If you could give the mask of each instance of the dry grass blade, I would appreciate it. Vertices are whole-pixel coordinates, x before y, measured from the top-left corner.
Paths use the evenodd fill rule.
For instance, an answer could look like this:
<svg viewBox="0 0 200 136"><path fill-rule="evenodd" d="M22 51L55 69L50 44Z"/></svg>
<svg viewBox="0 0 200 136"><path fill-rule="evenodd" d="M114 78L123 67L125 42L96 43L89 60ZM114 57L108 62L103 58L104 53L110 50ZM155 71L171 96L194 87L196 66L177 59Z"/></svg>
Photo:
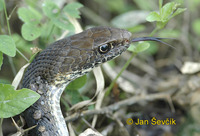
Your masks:
<svg viewBox="0 0 200 136"><path fill-rule="evenodd" d="M74 105L69 109L71 110L77 110L81 108L95 103L92 102L97 95L104 89L104 79L103 74L100 68L101 67L98 67L93 69L97 85L96 93L95 94L90 100L86 100L78 103Z"/></svg>
<svg viewBox="0 0 200 136"><path fill-rule="evenodd" d="M14 89L18 89L17 88L23 76L25 70L29 65L31 63L28 63L22 67L17 74L14 79L12 83L12 86L14 86Z"/></svg>

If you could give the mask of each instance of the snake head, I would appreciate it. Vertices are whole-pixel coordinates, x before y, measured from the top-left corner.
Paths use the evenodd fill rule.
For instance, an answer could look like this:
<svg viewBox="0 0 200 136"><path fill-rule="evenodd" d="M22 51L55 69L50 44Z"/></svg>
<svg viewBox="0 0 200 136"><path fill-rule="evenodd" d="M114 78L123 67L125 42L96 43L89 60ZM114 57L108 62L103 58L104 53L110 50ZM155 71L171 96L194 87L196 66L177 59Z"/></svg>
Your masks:
<svg viewBox="0 0 200 136"><path fill-rule="evenodd" d="M66 52L65 50L62 51L65 57L64 59L65 59L62 64L61 71L76 72L80 71L84 73L91 70L92 68L112 59L118 56L128 48L131 41L131 33L125 30L116 28L104 27L96 27L89 29L82 32L73 36L69 37L70 41L70 42L64 49L66 48Z"/></svg>
<svg viewBox="0 0 200 136"><path fill-rule="evenodd" d="M133 35L129 32L125 30L116 28L102 27L98 27L90 30L93 32L92 38L94 39L93 48L95 52L96 58L96 65L103 63L117 57L129 47L131 40L131 36Z"/></svg>
<svg viewBox="0 0 200 136"><path fill-rule="evenodd" d="M112 59L118 56L128 48L131 41L131 33L125 30L116 28L104 27L95 27L84 31L80 33L67 38L69 43L64 45L66 46L62 47L62 50L60 54L64 57L60 57L62 63L60 69L61 73L67 73L65 72L75 73L79 72L80 73L84 73L90 71L92 68Z"/></svg>

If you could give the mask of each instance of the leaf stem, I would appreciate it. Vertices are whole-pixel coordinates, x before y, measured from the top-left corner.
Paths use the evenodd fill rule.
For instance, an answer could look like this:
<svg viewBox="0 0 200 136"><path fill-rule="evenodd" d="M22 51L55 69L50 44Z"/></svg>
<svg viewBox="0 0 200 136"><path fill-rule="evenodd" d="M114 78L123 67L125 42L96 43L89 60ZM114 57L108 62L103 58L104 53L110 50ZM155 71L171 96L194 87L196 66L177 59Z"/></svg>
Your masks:
<svg viewBox="0 0 200 136"><path fill-rule="evenodd" d="M131 56L127 62L125 64L118 74L115 78L111 83L108 88L105 95L107 96L111 93L110 92L114 85L117 80L123 72L128 66L133 58L138 54L134 52L133 52Z"/></svg>
<svg viewBox="0 0 200 136"><path fill-rule="evenodd" d="M17 51L28 63L29 61L23 53L16 48Z"/></svg>
<svg viewBox="0 0 200 136"><path fill-rule="evenodd" d="M155 34L159 29L157 26L151 33L149 36L152 37L154 34L155 36Z"/></svg>
<svg viewBox="0 0 200 136"><path fill-rule="evenodd" d="M11 37L11 35L10 27L9 20L7 13L6 8L5 0L3 0L3 3L4 11L6 19L8 32ZM8 56L9 62L10 63L13 74L16 75L16 71L12 58Z"/></svg>
<svg viewBox="0 0 200 136"><path fill-rule="evenodd" d="M11 36L10 26L9 21L9 20L6 9L5 0L3 0L3 3L4 11L6 19L8 30L9 35Z"/></svg>
<svg viewBox="0 0 200 136"><path fill-rule="evenodd" d="M5 0L3 0L3 3L4 11L6 19L8 31L8 32L11 37L11 32L10 27L9 20L11 16L10 14L9 18L6 10L6 7ZM28 62L30 61L16 48L16 51ZM15 7L12 12L11 15L13 12L16 8L17 7ZM13 72L15 73L14 70ZM10 59L9 58L9 60L10 60ZM11 63L11 65L12 65L12 64ZM13 68L12 67L12 69L13 69Z"/></svg>

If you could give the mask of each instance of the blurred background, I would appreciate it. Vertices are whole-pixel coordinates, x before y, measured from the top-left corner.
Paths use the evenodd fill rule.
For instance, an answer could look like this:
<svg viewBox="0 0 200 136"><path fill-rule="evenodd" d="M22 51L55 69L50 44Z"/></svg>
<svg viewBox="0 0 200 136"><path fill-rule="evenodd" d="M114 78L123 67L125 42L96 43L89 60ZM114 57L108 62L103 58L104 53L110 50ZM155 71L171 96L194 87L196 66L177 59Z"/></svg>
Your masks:
<svg viewBox="0 0 200 136"><path fill-rule="evenodd" d="M99 115L95 129L105 135L112 136L133 136L138 134L142 136L173 136L177 135L184 136L200 136L200 65L199 61L200 55L200 0L164 0L163 5L169 2L175 2L180 4L179 8L187 8L187 10L171 19L164 28L155 32L152 36L157 37L171 38L164 41L175 47L175 49L160 43L150 42L151 46L146 50L138 54L132 60L130 65L123 73L120 79L115 84L109 95L105 97L102 106L103 107L125 100L130 100L133 104L126 104L110 114L103 114ZM80 18L77 20L84 29L95 26L108 26L122 28L132 32L134 37L142 37L149 36L156 27L156 22L148 22L145 18L153 11L159 11L159 0L153 0L149 1L145 0L78 0L84 6L80 8ZM32 0L5 0L8 14L11 15L9 20L13 39L15 40L17 48L29 59L32 55L30 48L35 47L43 49L62 35L68 28L60 28L50 22L42 8L44 1L40 0L30 1ZM38 27L41 27L41 36L31 41L25 40L21 33L21 28L24 22L19 19L18 9L22 7L31 7L40 13L41 17ZM63 94L62 101L63 112L68 110L69 106L86 99L90 98L94 95L96 86L93 74L89 73L83 87L73 89L69 89ZM18 53L14 58L4 57L3 64L0 73L0 83L11 83L17 72L26 62ZM102 66L105 78L107 88L125 63L131 57L132 52L127 51L118 58ZM142 120L147 120L151 122L153 117L159 120L173 119L176 120L176 124L166 125L155 125L149 124L133 125L127 125L126 120L131 117L133 121ZM72 123L74 130L78 134L88 128L84 120L78 119ZM3 125L4 134L8 135L16 131L11 121L6 118ZM6 20L2 8L0 8L0 34L7 32ZM52 1L61 9L70 1L64 0L56 0ZM85 116L84 119L91 123L92 116ZM68 36L74 33L74 29L69 29ZM95 108L90 105L89 109Z"/></svg>

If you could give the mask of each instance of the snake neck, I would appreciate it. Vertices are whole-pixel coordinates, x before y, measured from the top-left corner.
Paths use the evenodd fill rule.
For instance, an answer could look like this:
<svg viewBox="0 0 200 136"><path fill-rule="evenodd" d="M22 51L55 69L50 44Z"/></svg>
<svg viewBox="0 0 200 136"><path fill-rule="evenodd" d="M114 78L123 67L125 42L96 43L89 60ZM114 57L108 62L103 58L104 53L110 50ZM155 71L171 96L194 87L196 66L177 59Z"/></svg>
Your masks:
<svg viewBox="0 0 200 136"><path fill-rule="evenodd" d="M58 73L58 77L54 77L54 82L48 83L48 81L40 77L41 76L34 77L34 79L29 78L27 81L28 84L24 84L23 87L28 88L29 88L34 91L35 91L41 95L40 99L30 107L24 112L24 116L28 127L36 126L35 128L30 130L29 134L32 136L69 136L68 130L60 107L60 98L64 90L69 83L75 79L89 72L90 71L93 66L91 66L91 68L80 72L68 75L69 74L63 75L59 75Z"/></svg>
<svg viewBox="0 0 200 136"><path fill-rule="evenodd" d="M68 83L66 83L61 86L58 87L53 85L44 85L44 84L38 87L35 87L35 85L31 85L31 89L32 89L37 92L39 93L41 92L45 92L47 93L42 93L40 99L25 111L24 114L25 120L30 120L27 122L27 126L30 127L37 125L36 126L34 129L30 130L30 135L36 136L69 136L68 130L63 116L61 111L60 104L60 97ZM38 88L38 90L34 90L36 88Z"/></svg>

